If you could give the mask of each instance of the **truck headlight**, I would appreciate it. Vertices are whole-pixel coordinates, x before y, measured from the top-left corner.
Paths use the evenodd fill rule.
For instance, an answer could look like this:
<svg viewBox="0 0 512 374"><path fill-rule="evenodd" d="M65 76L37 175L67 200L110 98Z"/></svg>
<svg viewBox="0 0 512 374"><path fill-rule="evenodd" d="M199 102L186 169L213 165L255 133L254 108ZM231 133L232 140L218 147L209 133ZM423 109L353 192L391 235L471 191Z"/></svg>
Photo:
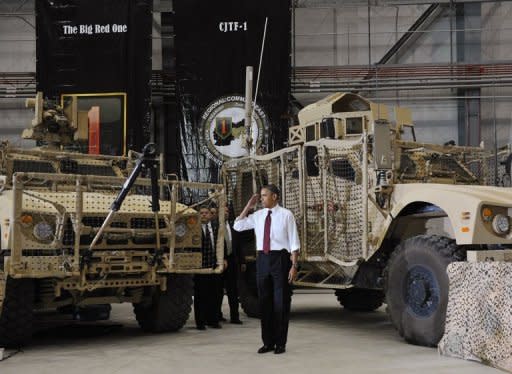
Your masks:
<svg viewBox="0 0 512 374"><path fill-rule="evenodd" d="M40 241L50 241L53 239L54 235L54 229L52 225L46 222L40 222L35 225L33 229L33 233L36 239Z"/></svg>
<svg viewBox="0 0 512 374"><path fill-rule="evenodd" d="M189 216L186 220L187 225L191 228L198 224L199 221L198 216L194 215L193 216Z"/></svg>
<svg viewBox="0 0 512 374"><path fill-rule="evenodd" d="M492 222L492 227L494 231L498 234L502 235L508 233L510 229L510 224L509 217L503 214L496 214L493 219Z"/></svg>
<svg viewBox="0 0 512 374"><path fill-rule="evenodd" d="M187 228L185 223L178 223L177 225L176 223L175 230L176 236L180 237L181 239L187 232Z"/></svg>

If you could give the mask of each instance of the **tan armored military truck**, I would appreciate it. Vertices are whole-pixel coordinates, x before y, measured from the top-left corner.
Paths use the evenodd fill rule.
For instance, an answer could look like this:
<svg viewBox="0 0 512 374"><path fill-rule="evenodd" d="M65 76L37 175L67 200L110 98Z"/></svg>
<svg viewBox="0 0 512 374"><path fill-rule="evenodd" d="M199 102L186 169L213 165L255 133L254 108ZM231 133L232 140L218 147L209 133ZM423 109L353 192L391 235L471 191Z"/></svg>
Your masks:
<svg viewBox="0 0 512 374"><path fill-rule="evenodd" d="M435 346L443 335L448 293L448 279L445 269L450 262L483 257L489 249L499 250L512 244L511 220L512 210L512 190L504 188L486 186L489 177L488 156L481 148L424 144L416 141L410 113L405 108L396 108L393 122L386 106L373 103L358 95L341 93L332 95L301 110L298 115L299 125L289 128L289 147L270 154L229 161L223 166L223 173L228 199L233 205L236 214L240 213L250 196L264 184L273 183L280 186L282 193L281 203L295 214L301 237L301 266L296 285L334 290L341 305L350 310L371 311L386 303L391 321L405 339L414 344ZM241 303L247 314L258 316L254 269L254 243L244 247L246 270L240 281Z"/></svg>
<svg viewBox="0 0 512 374"><path fill-rule="evenodd" d="M192 273L221 272L223 253L223 239L220 232L217 247L210 253L201 253L201 230L199 216L195 206L215 198L220 205L224 202L223 186L218 184L194 183L158 179L160 209L157 213L152 210L151 181L147 178L136 179L118 210L112 211L112 204L122 189L139 156L133 152L126 157L92 155L59 151L52 148L18 149L2 142L0 151L0 346L20 346L31 337L32 322L39 311L52 309L75 314L76 318L89 319L108 318L111 303L129 302L133 304L135 316L140 326L146 331L157 332L179 330L185 323L191 310L192 298ZM69 125L61 109L45 110L38 108L42 118L53 126L49 129L36 120L34 126L40 141L49 130L53 145L62 140L61 134L70 134L61 127ZM111 212L110 222L98 238L95 237ZM222 224L225 215L220 211L219 218Z"/></svg>

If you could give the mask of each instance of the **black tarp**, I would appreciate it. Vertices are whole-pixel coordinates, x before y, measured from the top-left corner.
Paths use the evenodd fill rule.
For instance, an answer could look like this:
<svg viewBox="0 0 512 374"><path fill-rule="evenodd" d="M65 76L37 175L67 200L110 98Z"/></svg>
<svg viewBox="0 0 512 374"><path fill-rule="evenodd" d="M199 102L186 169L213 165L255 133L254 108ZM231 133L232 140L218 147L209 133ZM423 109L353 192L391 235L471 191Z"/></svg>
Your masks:
<svg viewBox="0 0 512 374"><path fill-rule="evenodd" d="M290 66L291 22L290 1L255 0L221 0L217 1L195 0L174 0L176 61L177 67L178 101L186 97L193 100L191 118L199 118L206 106L217 98L228 94L245 94L245 68L248 64L254 67L254 86L256 80L265 20L268 16L268 24L260 84L257 102L269 116L271 124L270 148L280 148L287 137L288 124L286 117L290 87Z"/></svg>
<svg viewBox="0 0 512 374"><path fill-rule="evenodd" d="M127 132L126 136L127 148L139 150L148 139L150 116L151 75L152 31L152 0L36 0L36 10L37 62L36 67L37 89L50 98L59 98L61 94L84 94L114 92L125 92L127 96Z"/></svg>

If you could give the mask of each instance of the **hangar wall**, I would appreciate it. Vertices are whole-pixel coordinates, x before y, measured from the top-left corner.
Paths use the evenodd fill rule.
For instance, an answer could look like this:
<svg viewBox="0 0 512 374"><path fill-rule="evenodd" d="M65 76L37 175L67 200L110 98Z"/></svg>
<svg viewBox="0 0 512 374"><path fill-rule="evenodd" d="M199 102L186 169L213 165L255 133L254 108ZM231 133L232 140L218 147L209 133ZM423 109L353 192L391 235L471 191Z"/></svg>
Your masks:
<svg viewBox="0 0 512 374"><path fill-rule="evenodd" d="M460 144L466 141L477 143L482 139L487 147L504 145L512 142L511 126L512 76L509 51L512 40L512 29L508 25L512 10L512 2L441 1L443 9L431 17L421 29L416 30L408 45L386 62L385 66L401 69L416 69L415 74L429 66L446 67L453 63L490 71L481 83L474 76L444 77L443 85L431 85L440 77L434 73L425 75L407 87L400 84L409 83L406 76L395 77L393 86L383 79L369 79L366 88L373 83L373 89L359 91L374 100L411 107L420 138L425 141L442 142L453 139ZM292 93L302 105L307 104L331 92L314 86L310 90L309 83L318 80L313 76L301 77L298 67L322 67L323 71L333 69L327 79L336 83L331 90L351 89L350 69L357 67L376 68L380 60L428 9L431 3L420 1L381 0L368 7L360 2L348 0L302 0L293 2L292 63L296 69L292 72ZM13 0L0 2L0 136L22 144L17 135L31 119L31 114L23 108L24 97L32 96L35 67L35 33L34 0L21 3ZM154 1L154 15L153 60L158 62L162 52L154 45L161 45L164 40L159 33L160 9L170 9L170 1Z"/></svg>
<svg viewBox="0 0 512 374"><path fill-rule="evenodd" d="M0 137L20 146L28 146L34 143L29 141L22 141L20 137L21 131L31 120L33 116L28 110L24 109L24 99L20 99L18 95L14 94L13 89L30 93L31 97L34 89L25 89L26 85L34 84L36 57L35 25L34 2L30 1L20 6L20 2L12 0L0 3L0 83L0 129ZM20 84L11 84L1 77L7 75L7 80L12 80L12 74L21 73L24 77Z"/></svg>
<svg viewBox="0 0 512 374"><path fill-rule="evenodd" d="M508 51L512 36L512 30L506 26L512 7L509 1L485 2L473 1L439 2L436 11L428 12L432 4L424 1L378 1L369 6L353 1L299 1L295 14L294 60L296 69L292 85L295 96L301 103L310 103L331 92L361 88L359 70L377 70L376 74L363 86L369 89L359 91L373 100L411 108L419 137L423 141L439 143L454 139L459 144L479 145L482 140L486 147L502 146L511 142L510 78L512 73ZM421 17L426 17L422 25L413 30L405 47L398 49L384 64L382 60ZM376 76L387 69L404 72L401 76ZM308 74L302 74L301 66L316 67L317 77L309 69ZM464 69L456 73L450 72L451 65Z"/></svg>

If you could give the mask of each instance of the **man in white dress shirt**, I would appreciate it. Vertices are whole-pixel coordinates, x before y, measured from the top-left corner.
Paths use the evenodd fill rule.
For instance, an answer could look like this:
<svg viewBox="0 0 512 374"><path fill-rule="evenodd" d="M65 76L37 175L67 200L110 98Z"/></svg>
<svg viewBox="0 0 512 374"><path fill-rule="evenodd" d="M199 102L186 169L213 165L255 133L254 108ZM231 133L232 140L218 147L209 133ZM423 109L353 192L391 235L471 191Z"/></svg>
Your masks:
<svg viewBox="0 0 512 374"><path fill-rule="evenodd" d="M260 195L256 194L252 196L239 217L236 218L233 228L237 231L254 229L256 237L257 261L257 284L261 313L261 325L263 345L257 353L264 353L272 351L276 354L284 353L287 340L290 307L291 301L291 285L296 278L298 265L298 256L300 244L297 226L292 212L282 207L278 203L280 193L278 188L274 185L268 185L261 188ZM249 210L255 206L259 198L264 208L249 215Z"/></svg>

